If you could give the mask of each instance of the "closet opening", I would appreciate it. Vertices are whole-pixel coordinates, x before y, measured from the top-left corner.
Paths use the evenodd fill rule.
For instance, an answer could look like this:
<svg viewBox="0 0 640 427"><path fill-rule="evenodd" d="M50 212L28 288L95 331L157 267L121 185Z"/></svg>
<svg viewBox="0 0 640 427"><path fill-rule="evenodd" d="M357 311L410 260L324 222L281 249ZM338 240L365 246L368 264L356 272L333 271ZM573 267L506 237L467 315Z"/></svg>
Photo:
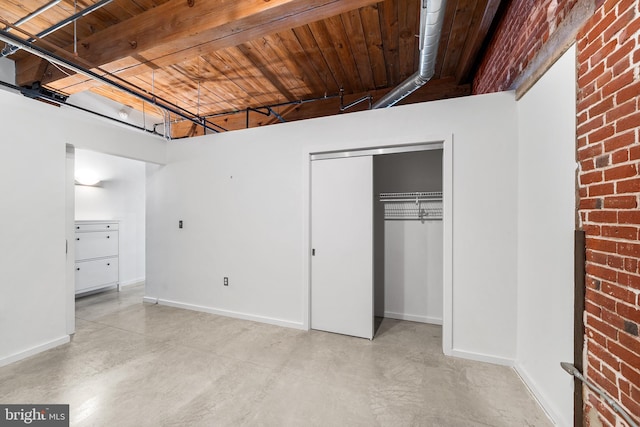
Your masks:
<svg viewBox="0 0 640 427"><path fill-rule="evenodd" d="M377 332L383 318L387 318L442 325L443 321L443 267L444 263L443 242L443 148L403 153L384 154L373 156L373 193L374 207L373 211L374 237L374 302L375 328Z"/></svg>
<svg viewBox="0 0 640 427"><path fill-rule="evenodd" d="M453 165L451 140L430 143L315 153L310 154L309 328L373 340L376 334L387 333L389 328L379 328L384 318L441 325L443 350L446 355L451 349L452 275L452 191ZM394 325L391 320L383 325Z"/></svg>

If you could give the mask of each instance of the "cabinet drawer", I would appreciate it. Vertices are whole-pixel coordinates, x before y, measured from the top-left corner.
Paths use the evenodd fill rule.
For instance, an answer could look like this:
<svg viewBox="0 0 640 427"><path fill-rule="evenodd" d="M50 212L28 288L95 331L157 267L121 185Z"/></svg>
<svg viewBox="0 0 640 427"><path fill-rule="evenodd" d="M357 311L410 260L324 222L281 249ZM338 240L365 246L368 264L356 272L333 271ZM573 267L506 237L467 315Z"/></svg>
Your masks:
<svg viewBox="0 0 640 427"><path fill-rule="evenodd" d="M116 222L112 223L89 223L87 224L76 222L75 227L76 232L95 231L105 231L118 230L119 223Z"/></svg>
<svg viewBox="0 0 640 427"><path fill-rule="evenodd" d="M75 263L76 293L115 283L119 281L118 268L118 258L107 258L103 259Z"/></svg>
<svg viewBox="0 0 640 427"><path fill-rule="evenodd" d="M112 256L118 255L118 231L101 232L94 232L76 233L75 238L75 252L76 260L80 260Z"/></svg>

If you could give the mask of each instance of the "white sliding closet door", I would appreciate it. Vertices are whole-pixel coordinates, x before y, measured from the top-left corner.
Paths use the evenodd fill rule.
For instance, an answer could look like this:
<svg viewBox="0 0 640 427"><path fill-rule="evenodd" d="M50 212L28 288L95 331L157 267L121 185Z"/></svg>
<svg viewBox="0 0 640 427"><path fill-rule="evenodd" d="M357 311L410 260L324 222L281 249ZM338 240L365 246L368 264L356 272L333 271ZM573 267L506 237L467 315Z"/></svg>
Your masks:
<svg viewBox="0 0 640 427"><path fill-rule="evenodd" d="M371 339L374 331L373 294L373 163L371 155L312 161L311 218L312 263L311 286L311 328Z"/></svg>

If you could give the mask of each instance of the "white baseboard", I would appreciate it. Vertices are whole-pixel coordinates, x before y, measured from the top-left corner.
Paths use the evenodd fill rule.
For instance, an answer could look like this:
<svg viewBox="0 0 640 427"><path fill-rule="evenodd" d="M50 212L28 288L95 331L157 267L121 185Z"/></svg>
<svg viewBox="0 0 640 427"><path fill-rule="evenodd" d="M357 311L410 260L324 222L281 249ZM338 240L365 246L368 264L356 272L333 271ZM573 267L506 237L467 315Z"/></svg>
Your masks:
<svg viewBox="0 0 640 427"><path fill-rule="evenodd" d="M146 296L143 297L143 302L153 304L158 304L158 298Z"/></svg>
<svg viewBox="0 0 640 427"><path fill-rule="evenodd" d="M142 301L179 308L203 312L209 313L217 315L246 320L269 324L296 329L306 330L302 322L294 322L286 320L264 316L250 314L227 310L219 309L174 301L156 298L146 297Z"/></svg>
<svg viewBox="0 0 640 427"><path fill-rule="evenodd" d="M36 346L28 349L0 359L0 367L4 366L53 348L70 342L70 335L65 335L61 337L56 339Z"/></svg>
<svg viewBox="0 0 640 427"><path fill-rule="evenodd" d="M141 277L143 278L138 278L120 282L120 286L121 288L124 287L132 286L140 284L143 284L145 281L145 277Z"/></svg>
<svg viewBox="0 0 640 427"><path fill-rule="evenodd" d="M546 396L540 392L540 388L535 381L524 367L517 362L514 366L514 370L519 377L552 423L557 426L567 426L572 425L573 421L574 420L564 419L563 418L551 400Z"/></svg>
<svg viewBox="0 0 640 427"><path fill-rule="evenodd" d="M462 350L458 350L454 348L451 352L450 356L458 357L460 358L472 360L500 365L511 367L513 367L515 363L515 360L496 356L479 353L471 352Z"/></svg>
<svg viewBox="0 0 640 427"><path fill-rule="evenodd" d="M414 315L402 313L397 313L385 311L384 313L384 317L393 319L410 321L431 324L442 325L442 318L431 317L429 316Z"/></svg>

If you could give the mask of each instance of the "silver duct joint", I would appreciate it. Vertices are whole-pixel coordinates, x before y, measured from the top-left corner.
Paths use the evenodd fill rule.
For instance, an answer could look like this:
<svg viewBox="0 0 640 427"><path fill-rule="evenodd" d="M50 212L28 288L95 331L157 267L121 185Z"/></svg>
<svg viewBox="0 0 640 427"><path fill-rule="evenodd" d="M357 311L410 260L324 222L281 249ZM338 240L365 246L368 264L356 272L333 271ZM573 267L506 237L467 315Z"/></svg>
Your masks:
<svg viewBox="0 0 640 427"><path fill-rule="evenodd" d="M372 108L375 109L392 107L428 82L433 76L435 72L435 65L446 7L446 0L422 0L420 34L419 39L420 59L418 71L408 78L398 86L375 103Z"/></svg>

